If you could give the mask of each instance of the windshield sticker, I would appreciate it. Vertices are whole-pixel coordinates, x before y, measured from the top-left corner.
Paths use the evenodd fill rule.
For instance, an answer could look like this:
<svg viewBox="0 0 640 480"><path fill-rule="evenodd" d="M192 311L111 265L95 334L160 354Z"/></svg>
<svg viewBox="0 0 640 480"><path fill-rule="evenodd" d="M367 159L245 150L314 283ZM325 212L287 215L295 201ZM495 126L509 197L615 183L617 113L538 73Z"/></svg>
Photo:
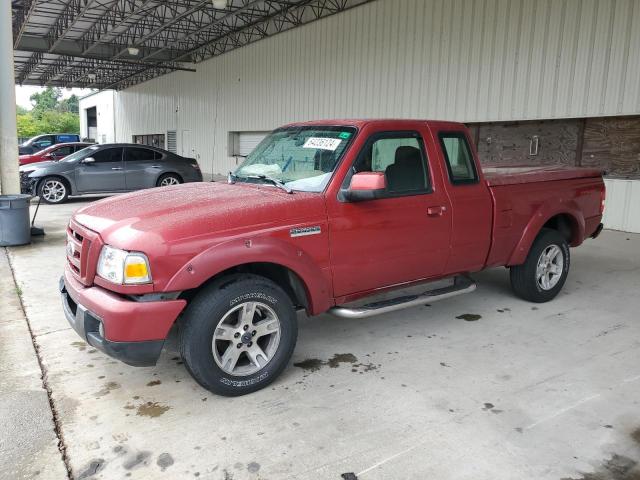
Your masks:
<svg viewBox="0 0 640 480"><path fill-rule="evenodd" d="M343 139L347 139L350 138L351 134L350 132L342 132L339 134L339 138Z"/></svg>
<svg viewBox="0 0 640 480"><path fill-rule="evenodd" d="M303 148L324 150L335 151L342 141L341 139L331 138L313 137L308 138L303 146Z"/></svg>

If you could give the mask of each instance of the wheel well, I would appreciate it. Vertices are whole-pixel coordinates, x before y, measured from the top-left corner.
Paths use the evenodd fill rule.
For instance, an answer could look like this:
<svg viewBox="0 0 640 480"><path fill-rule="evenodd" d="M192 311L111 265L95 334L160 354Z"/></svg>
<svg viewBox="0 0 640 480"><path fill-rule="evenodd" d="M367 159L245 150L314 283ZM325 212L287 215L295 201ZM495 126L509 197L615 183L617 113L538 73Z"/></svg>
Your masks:
<svg viewBox="0 0 640 480"><path fill-rule="evenodd" d="M553 229L559 232L567 241L570 245L578 240L578 227L577 222L574 217L568 214L559 214L549 219L542 227L545 228Z"/></svg>
<svg viewBox="0 0 640 480"><path fill-rule="evenodd" d="M227 276L240 273L248 273L261 276L270 279L284 290L287 294L296 308L303 308L308 311L310 306L309 299L306 286L300 277L293 271L281 265L267 262L260 262L236 266L218 273L196 288L182 292L180 298L186 299L188 302L204 287Z"/></svg>

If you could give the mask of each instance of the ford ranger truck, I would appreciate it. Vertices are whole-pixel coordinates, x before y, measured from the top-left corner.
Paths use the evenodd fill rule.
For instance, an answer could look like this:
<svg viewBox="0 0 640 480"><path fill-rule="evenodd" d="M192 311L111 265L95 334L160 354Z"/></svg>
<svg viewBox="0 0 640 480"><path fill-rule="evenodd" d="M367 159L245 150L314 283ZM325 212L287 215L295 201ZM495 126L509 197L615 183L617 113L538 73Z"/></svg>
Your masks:
<svg viewBox="0 0 640 480"><path fill-rule="evenodd" d="M361 318L444 299L475 290L470 274L492 267L507 266L514 294L533 303L552 301L567 280L571 248L600 233L606 191L600 170L549 166L481 168L467 129L462 124L438 121L398 120L334 120L292 124L279 128L266 137L224 183L193 183L126 194L95 202L75 212L67 228L67 263L59 285L66 318L88 344L130 365L147 366L155 365L169 331L177 323L179 352L189 373L207 390L226 396L242 395L265 387L284 370L294 350L297 334L296 309L315 316L326 312L345 318Z"/></svg>

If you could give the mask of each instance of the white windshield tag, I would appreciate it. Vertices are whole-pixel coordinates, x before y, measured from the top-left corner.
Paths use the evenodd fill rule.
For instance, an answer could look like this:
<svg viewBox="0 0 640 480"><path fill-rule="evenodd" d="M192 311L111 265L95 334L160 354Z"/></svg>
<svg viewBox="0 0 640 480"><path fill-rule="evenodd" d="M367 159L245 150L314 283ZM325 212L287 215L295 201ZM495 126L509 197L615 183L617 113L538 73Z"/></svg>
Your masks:
<svg viewBox="0 0 640 480"><path fill-rule="evenodd" d="M340 144L342 140L340 139L333 138L313 137L309 137L303 146L303 148L315 149L335 151Z"/></svg>

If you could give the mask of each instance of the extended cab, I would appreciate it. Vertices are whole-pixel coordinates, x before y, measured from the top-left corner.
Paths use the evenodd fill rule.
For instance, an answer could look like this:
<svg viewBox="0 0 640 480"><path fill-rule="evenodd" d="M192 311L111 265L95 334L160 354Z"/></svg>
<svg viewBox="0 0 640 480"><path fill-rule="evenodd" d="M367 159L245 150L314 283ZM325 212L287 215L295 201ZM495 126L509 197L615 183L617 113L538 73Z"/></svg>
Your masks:
<svg viewBox="0 0 640 480"><path fill-rule="evenodd" d="M275 379L289 361L297 339L296 308L314 316L326 312L347 318L366 317L473 291L475 284L468 275L489 267L509 266L512 288L518 296L533 302L547 302L556 296L568 275L570 250L600 233L605 191L600 170L548 167L481 168L465 125L449 122L397 120L318 121L289 125L272 132L229 177L229 183L195 183L123 195L94 203L76 212L68 226L67 263L60 285L65 313L72 326L91 345L131 365L154 365L170 328L178 322L180 352L189 372L203 387L222 395L238 395L261 389ZM422 292L408 294L400 289L426 284Z"/></svg>

